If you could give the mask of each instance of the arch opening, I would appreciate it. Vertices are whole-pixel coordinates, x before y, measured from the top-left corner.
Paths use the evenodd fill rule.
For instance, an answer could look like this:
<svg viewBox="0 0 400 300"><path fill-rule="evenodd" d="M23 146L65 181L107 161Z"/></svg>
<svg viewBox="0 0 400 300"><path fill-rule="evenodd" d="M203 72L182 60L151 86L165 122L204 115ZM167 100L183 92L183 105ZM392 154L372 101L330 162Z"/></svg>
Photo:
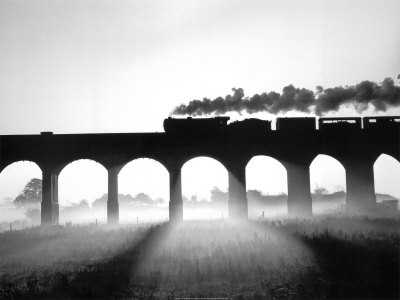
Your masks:
<svg viewBox="0 0 400 300"><path fill-rule="evenodd" d="M0 232L10 229L10 225L14 229L21 229L25 227L40 224L40 206L42 198L41 189L42 175L42 171L36 163L29 161L19 161L11 164L4 168L0 173Z"/></svg>
<svg viewBox="0 0 400 300"><path fill-rule="evenodd" d="M94 160L84 159L80 159L70 163L63 168L58 177L58 194L60 214L60 224L67 223L91 223L98 222L105 223L107 220L107 214L106 207L108 183L107 171L104 166Z"/></svg>
<svg viewBox="0 0 400 300"><path fill-rule="evenodd" d="M375 162L373 167L374 171L374 180L378 214L385 217L391 217L398 216L400 193L400 162L393 157L389 155L385 154L381 154Z"/></svg>
<svg viewBox="0 0 400 300"><path fill-rule="evenodd" d="M287 172L285 166L277 160L269 156L260 155L258 156L254 156L248 163L246 167L246 183L248 206L248 214L250 219L258 219L280 217L285 217L287 214Z"/></svg>
<svg viewBox="0 0 400 300"><path fill-rule="evenodd" d="M192 158L183 165L182 172L183 216L184 220L197 220L201 219L216 220L220 220L228 217L228 172L222 163L213 158L203 156Z"/></svg>
<svg viewBox="0 0 400 300"><path fill-rule="evenodd" d="M169 183L169 174L165 166L156 160L148 158L138 158L127 163L121 170L118 177L119 185L119 193L118 198L119 202L120 218L120 223L138 223L159 222L168 220Z"/></svg>
<svg viewBox="0 0 400 300"><path fill-rule="evenodd" d="M346 213L346 172L344 166L336 159L331 156L323 154L320 154L315 157L310 166L310 186L312 198L312 204L313 214L327 214Z"/></svg>

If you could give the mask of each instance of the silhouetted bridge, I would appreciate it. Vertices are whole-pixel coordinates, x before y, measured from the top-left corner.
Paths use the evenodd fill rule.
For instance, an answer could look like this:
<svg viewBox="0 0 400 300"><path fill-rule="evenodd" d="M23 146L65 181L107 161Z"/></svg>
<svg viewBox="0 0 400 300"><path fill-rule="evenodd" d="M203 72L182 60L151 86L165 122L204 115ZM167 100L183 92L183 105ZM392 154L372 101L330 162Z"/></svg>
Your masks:
<svg viewBox="0 0 400 300"><path fill-rule="evenodd" d="M169 215L171 221L180 221L183 217L181 182L181 167L190 159L201 156L213 157L224 165L229 175L229 216L235 218L247 218L247 206L245 169L252 156L263 155L273 157L283 164L287 171L288 195L288 214L292 217L310 217L312 213L312 203L310 189L309 166L317 155L324 154L334 157L343 165L346 171L347 199L347 209L350 214L374 214L376 207L373 166L376 159L384 152L400 161L400 117L340 118L320 118L316 129L316 118L277 118L276 130L271 130L271 122L253 119L227 124L229 118L220 117L207 119L166 119L164 123L165 133L123 133L101 134L54 134L45 131L39 135L0 135L0 172L11 163L25 160L34 162L41 168L43 176L43 188L41 210L42 224L57 224L59 217L58 194L58 175L65 166L78 159L91 159L103 165L108 171L108 191L107 214L109 223L117 223L119 219L118 190L118 174L124 165L137 158L150 158L162 163L169 172L170 190Z"/></svg>

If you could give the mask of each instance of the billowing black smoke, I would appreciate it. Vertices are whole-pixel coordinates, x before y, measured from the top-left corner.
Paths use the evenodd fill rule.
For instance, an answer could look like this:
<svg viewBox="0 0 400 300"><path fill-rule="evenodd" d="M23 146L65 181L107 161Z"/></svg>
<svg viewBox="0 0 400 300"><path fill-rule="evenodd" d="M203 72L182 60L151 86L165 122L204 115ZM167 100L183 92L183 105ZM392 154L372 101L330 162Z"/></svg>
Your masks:
<svg viewBox="0 0 400 300"><path fill-rule="evenodd" d="M324 89L322 86L317 86L315 92L304 88L300 89L290 85L283 88L282 93L273 92L257 94L251 97L246 97L242 88L233 88L233 94L223 97L219 97L213 100L206 98L202 100L192 100L187 105L183 104L176 107L171 115L190 115L194 116L209 115L220 115L230 112L245 112L249 113L266 112L273 114L284 113L290 111L295 111L322 115L334 111L338 111L343 105L352 105L360 113L367 109L370 104L376 111L386 111L388 108L400 106L400 86L395 85L393 78L385 78L380 84L369 81L363 81L354 86L337 87ZM396 78L400 79L400 75Z"/></svg>

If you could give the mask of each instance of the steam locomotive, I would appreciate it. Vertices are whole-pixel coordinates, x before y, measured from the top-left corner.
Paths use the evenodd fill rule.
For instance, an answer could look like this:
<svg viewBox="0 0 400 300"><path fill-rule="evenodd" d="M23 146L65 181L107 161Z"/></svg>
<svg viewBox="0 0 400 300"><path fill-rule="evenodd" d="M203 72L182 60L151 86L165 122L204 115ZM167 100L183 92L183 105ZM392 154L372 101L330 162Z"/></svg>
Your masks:
<svg viewBox="0 0 400 300"><path fill-rule="evenodd" d="M224 131L230 118L228 117L201 118L195 118L189 117L185 119L179 118L175 119L170 117L164 120L163 126L166 133L177 134L191 134L195 132L198 133L214 133Z"/></svg>
<svg viewBox="0 0 400 300"><path fill-rule="evenodd" d="M226 132L228 131L236 133L246 133L250 132L255 133L271 131L271 121L266 121L253 118L240 121L235 121L228 125L229 117L200 118L193 118L189 117L185 119L177 119L169 117L169 118L164 120L164 129L166 133L175 134L191 134L195 133L202 134L212 134Z"/></svg>

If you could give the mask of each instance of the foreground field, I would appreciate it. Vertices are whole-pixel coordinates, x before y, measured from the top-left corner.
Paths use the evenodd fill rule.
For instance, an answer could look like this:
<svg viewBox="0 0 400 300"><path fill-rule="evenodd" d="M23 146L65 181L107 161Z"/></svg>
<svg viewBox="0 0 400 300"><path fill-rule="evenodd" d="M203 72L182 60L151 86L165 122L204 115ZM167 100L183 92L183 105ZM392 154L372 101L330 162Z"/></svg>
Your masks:
<svg viewBox="0 0 400 300"><path fill-rule="evenodd" d="M320 220L301 221L249 222L242 223L218 221L186 222L175 227L166 223L149 226L129 226L114 228L89 226L77 227L33 228L21 231L5 232L0 235L0 299L42 299L107 298L122 299L172 299L182 297L221 297L231 299L313 299L363 298L399 299L399 265L400 237L398 220L376 219L325 218Z"/></svg>

